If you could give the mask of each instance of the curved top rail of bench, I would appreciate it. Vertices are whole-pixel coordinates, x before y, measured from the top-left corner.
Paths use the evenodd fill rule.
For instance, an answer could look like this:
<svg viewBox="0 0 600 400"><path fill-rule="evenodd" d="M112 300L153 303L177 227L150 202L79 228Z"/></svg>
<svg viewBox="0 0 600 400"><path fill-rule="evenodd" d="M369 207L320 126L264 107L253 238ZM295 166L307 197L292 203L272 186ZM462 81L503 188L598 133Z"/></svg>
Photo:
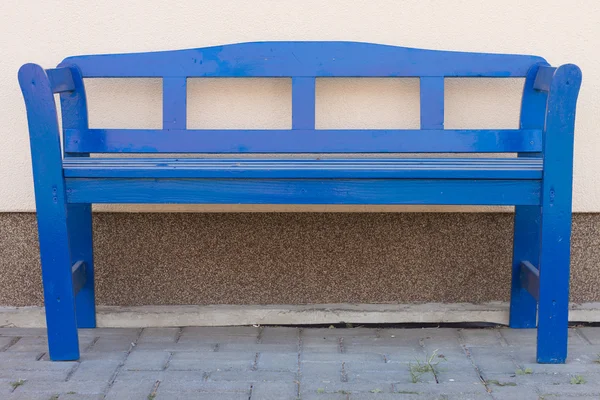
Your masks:
<svg viewBox="0 0 600 400"><path fill-rule="evenodd" d="M84 77L316 77L424 77L430 76L443 77L524 77L531 66L537 63L546 63L542 57L527 55L493 54L430 50L357 42L251 42L193 49L139 53L76 56L67 58L60 65L77 64Z"/></svg>

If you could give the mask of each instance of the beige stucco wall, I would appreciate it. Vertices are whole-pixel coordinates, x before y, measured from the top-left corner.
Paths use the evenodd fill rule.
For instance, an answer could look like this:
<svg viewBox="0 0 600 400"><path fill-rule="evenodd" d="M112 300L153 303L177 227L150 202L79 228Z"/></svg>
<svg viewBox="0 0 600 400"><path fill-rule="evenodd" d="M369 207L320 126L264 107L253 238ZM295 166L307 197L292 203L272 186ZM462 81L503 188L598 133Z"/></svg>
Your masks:
<svg viewBox="0 0 600 400"><path fill-rule="evenodd" d="M600 2L594 0L566 2L562 0L456 1L413 0L365 1L332 0L324 1L148 1L57 1L3 1L0 22L1 43L0 50L0 124L2 128L0 152L0 211L33 211L34 205L25 114L16 76L19 66L26 62L35 62L50 68L68 55L160 50L199 47L238 42L270 40L351 40L436 49L534 54L543 56L553 64L572 62L582 67L584 76L579 105L576 131L574 209L580 212L600 212L600 187L598 183L600 136L596 131L599 123L600 85ZM405 127L418 125L418 82L407 80L344 80L323 80L318 83L317 121L318 127ZM191 83L189 93L189 127L285 127L290 125L290 83L284 80L219 81L205 80ZM520 80L472 81L463 82L447 81L446 127L514 127L518 124ZM159 127L161 122L161 86L159 80L140 80L122 85L115 82L88 82L91 125L97 127Z"/></svg>

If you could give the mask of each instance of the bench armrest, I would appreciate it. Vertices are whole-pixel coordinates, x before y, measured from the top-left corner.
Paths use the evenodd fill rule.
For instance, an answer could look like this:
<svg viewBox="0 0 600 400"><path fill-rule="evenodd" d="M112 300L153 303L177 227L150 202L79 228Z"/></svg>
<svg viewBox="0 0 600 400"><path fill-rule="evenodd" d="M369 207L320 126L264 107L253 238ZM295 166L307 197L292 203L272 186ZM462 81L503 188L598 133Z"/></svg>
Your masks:
<svg viewBox="0 0 600 400"><path fill-rule="evenodd" d="M60 93L63 129L88 129L87 105L84 85L81 72L76 65L65 65L61 64L58 68L45 70L37 64L24 64L19 71L19 81L26 105L32 151L32 156L36 157L47 146L53 149L52 153L57 153L54 149L57 145L60 157L60 139L54 93ZM45 140L44 145L37 145L38 140Z"/></svg>
<svg viewBox="0 0 600 400"><path fill-rule="evenodd" d="M33 171L37 198L38 180L42 179L46 171L54 169L57 163L61 163L61 147L57 112L51 82L47 72L40 66L36 64L25 64L20 69L18 75L19 82L23 95L26 107L29 132Z"/></svg>
<svg viewBox="0 0 600 400"><path fill-rule="evenodd" d="M577 100L582 79L582 74L580 68L573 64L566 64L557 68L546 66L540 66L534 83L534 88L539 91L543 91L548 93L548 100L546 106L546 110L544 132L547 134L567 133L574 134L574 129L576 106Z"/></svg>

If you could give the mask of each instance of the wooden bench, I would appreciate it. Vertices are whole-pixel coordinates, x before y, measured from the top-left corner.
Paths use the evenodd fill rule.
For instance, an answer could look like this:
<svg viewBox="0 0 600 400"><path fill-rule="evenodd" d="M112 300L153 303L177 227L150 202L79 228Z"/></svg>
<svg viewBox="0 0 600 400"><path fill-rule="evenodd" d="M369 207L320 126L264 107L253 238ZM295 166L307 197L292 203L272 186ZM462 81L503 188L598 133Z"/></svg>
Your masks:
<svg viewBox="0 0 600 400"><path fill-rule="evenodd" d="M19 80L26 105L30 135L50 357L53 361L79 359L77 328L95 328L94 276L91 203L382 204L516 205L510 315L511 328L537 328L537 362L564 363L567 355L567 339L574 123L581 73L577 65L550 66L543 58L532 56L435 51L351 42L259 42L187 50L129 54L80 56L66 58L57 68L45 70L36 64L26 64L19 70ZM186 83L188 77L290 77L292 84L292 128L283 130L186 130ZM420 77L420 129L362 129L336 130L315 128L315 77ZM489 129L467 130L444 129L444 79L448 77L525 77L519 129ZM163 78L163 129L89 129L83 78L129 78L146 77ZM356 158L328 158L315 154L309 159L242 158L245 153L515 153L501 158ZM202 158L126 158L124 153L204 153ZM58 92L62 109L62 151L54 96ZM210 154L233 154L230 158L210 158ZM89 158L90 153L109 153L99 158Z"/></svg>

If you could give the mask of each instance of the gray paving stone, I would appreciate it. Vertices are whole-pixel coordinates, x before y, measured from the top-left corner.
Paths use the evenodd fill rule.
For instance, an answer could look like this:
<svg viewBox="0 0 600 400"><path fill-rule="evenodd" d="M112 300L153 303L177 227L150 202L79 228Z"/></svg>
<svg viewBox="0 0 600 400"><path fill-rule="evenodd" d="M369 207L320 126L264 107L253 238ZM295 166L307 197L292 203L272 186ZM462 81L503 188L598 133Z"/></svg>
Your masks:
<svg viewBox="0 0 600 400"><path fill-rule="evenodd" d="M425 351L421 347L417 346L418 347L401 349L397 348L386 349L379 354L378 355L382 357L389 363L401 363L405 364L411 362L416 362L416 360L421 360L425 359L426 355Z"/></svg>
<svg viewBox="0 0 600 400"><path fill-rule="evenodd" d="M158 351L139 351L130 353L126 360L123 367L126 370L154 370L159 371L164 369L168 361L171 357L171 353Z"/></svg>
<svg viewBox="0 0 600 400"><path fill-rule="evenodd" d="M470 348L469 351L474 362L481 371L482 373L499 374L514 374L517 369L519 369L519 365L515 360L516 355L514 348L498 347L488 347Z"/></svg>
<svg viewBox="0 0 600 400"><path fill-rule="evenodd" d="M597 327L580 327L578 328L574 328L577 329L583 336L583 337L593 345L600 345L600 329Z"/></svg>
<svg viewBox="0 0 600 400"><path fill-rule="evenodd" d="M117 335L109 335L111 336L101 337L95 341L95 342L91 347L87 348L87 352L117 352L121 351L124 352L128 351L133 348L137 337L128 335L121 336Z"/></svg>
<svg viewBox="0 0 600 400"><path fill-rule="evenodd" d="M67 393L72 392L81 395L96 395L103 394L103 392L106 388L108 384L107 382L95 381L58 381L52 382L51 388L49 387L48 382L36 380L31 380L18 388L19 392L36 393L48 393L49 389L52 389L50 394L57 393Z"/></svg>
<svg viewBox="0 0 600 400"><path fill-rule="evenodd" d="M409 369L404 369L396 371L361 371L357 372L349 371L347 373L347 383L361 383L368 384L370 383L375 386L396 383L411 383L411 375ZM428 372L421 375L420 380L422 382L428 382L435 385L434 375Z"/></svg>
<svg viewBox="0 0 600 400"><path fill-rule="evenodd" d="M148 342L138 343L132 350L132 352L139 351L155 351L178 352L210 352L215 350L217 343L205 342L199 342L188 340L189 341L175 343L167 342L162 343L160 342Z"/></svg>
<svg viewBox="0 0 600 400"><path fill-rule="evenodd" d="M363 353L341 353L334 356L327 353L306 353L301 355L301 361L304 363L316 362L321 363L331 363L348 362L352 361L357 362L380 363L384 363L386 359L383 354L365 352Z"/></svg>
<svg viewBox="0 0 600 400"><path fill-rule="evenodd" d="M67 392L69 393L64 393L60 394L59 400L104 400L105 398L104 394L87 394L75 393Z"/></svg>
<svg viewBox="0 0 600 400"><path fill-rule="evenodd" d="M8 371L6 372L14 371L18 372L23 371L33 371L62 372L67 373L79 364L76 362L57 362L43 361L12 359L7 359L0 363L0 371Z"/></svg>
<svg viewBox="0 0 600 400"><path fill-rule="evenodd" d="M473 398L491 398L485 387L482 383L460 383L456 384L452 383L440 383L438 384L429 382L427 383L401 383L392 385L394 393L403 394L413 394L417 393L421 396L432 396L431 398L438 398L442 397L449 398L462 398L466 399Z"/></svg>
<svg viewBox="0 0 600 400"><path fill-rule="evenodd" d="M292 343L286 344L273 344L251 343L236 343L231 342L227 343L220 343L218 347L218 352L233 352L248 351L256 353L279 352L297 352L298 348L296 344Z"/></svg>
<svg viewBox="0 0 600 400"><path fill-rule="evenodd" d="M526 346L535 349L537 341L537 329L517 329L503 328L498 330L510 346ZM568 336L568 340L570 345L580 344L578 345L589 344L579 336L575 329L569 329Z"/></svg>
<svg viewBox="0 0 600 400"><path fill-rule="evenodd" d="M139 339L137 343L139 344L146 343L174 343L179 336L182 329L178 328L145 328L142 332Z"/></svg>
<svg viewBox="0 0 600 400"><path fill-rule="evenodd" d="M117 379L111 387L106 396L105 400L120 400L124 399L131 400L148 400L148 397L157 382L153 380L127 380L125 381Z"/></svg>
<svg viewBox="0 0 600 400"><path fill-rule="evenodd" d="M261 330L260 339L260 343L267 344L293 344L297 345L299 340L300 329L296 328L284 327L265 327Z"/></svg>
<svg viewBox="0 0 600 400"><path fill-rule="evenodd" d="M267 352L265 353L259 353L256 366L258 370L275 371L297 371L298 367L298 353L283 353Z"/></svg>
<svg viewBox="0 0 600 400"><path fill-rule="evenodd" d="M111 361L124 362L127 357L128 357L128 353L123 351L108 351L106 352L85 352L80 355L80 362L91 361Z"/></svg>
<svg viewBox="0 0 600 400"><path fill-rule="evenodd" d="M141 328L95 328L91 329L79 329L78 331L80 337L107 337L116 336L120 337L127 336L133 339L139 336L143 329Z"/></svg>
<svg viewBox="0 0 600 400"><path fill-rule="evenodd" d="M0 369L0 379L14 381L23 380L28 381L32 381L32 380L49 382L58 381L63 381L67 378L69 370L60 369L50 370L20 370Z"/></svg>
<svg viewBox="0 0 600 400"><path fill-rule="evenodd" d="M365 337L373 338L378 337L378 330L370 328L352 328L348 329L340 328L342 329L319 328L306 328L302 330L301 339L314 338L337 337L350 337L354 338Z"/></svg>
<svg viewBox="0 0 600 400"><path fill-rule="evenodd" d="M358 383L352 382L348 382L332 381L332 382L317 380L318 381L308 380L302 380L300 384L300 398L303 399L311 395L320 395L322 399L329 399L331 395L340 394L371 393L372 390L379 389L390 394L392 391L392 383L362 382Z"/></svg>
<svg viewBox="0 0 600 400"><path fill-rule="evenodd" d="M12 351L14 352L0 352L0 366L3 365L10 367L10 363L14 361L34 361L39 360L41 356L45 354L45 352L39 352L35 351L29 352L25 351L21 352Z"/></svg>
<svg viewBox="0 0 600 400"><path fill-rule="evenodd" d="M49 393L25 393L16 391L8 394L2 397L3 400L47 400L52 399L53 394L48 392Z"/></svg>
<svg viewBox="0 0 600 400"><path fill-rule="evenodd" d="M120 362L113 360L94 360L90 361L83 361L71 376L69 381L79 381L88 382L95 381L108 382L111 378L120 364Z"/></svg>
<svg viewBox="0 0 600 400"><path fill-rule="evenodd" d="M349 400L394 400L421 399L428 399L427 394L423 393L417 395L411 394L385 393L353 393L349 395ZM441 397L433 395L429 398L438 400Z"/></svg>
<svg viewBox="0 0 600 400"><path fill-rule="evenodd" d="M8 352L47 352L48 348L47 337L24 336L6 350ZM93 338L79 338L79 345L80 351L84 351L92 342Z"/></svg>
<svg viewBox="0 0 600 400"><path fill-rule="evenodd" d="M328 382L333 381L341 381L342 371L342 362L338 362L331 363L302 363L300 371L300 375L302 380L307 379L313 381L324 381Z"/></svg>
<svg viewBox="0 0 600 400"><path fill-rule="evenodd" d="M159 392L155 398L155 400L188 400L192 399L197 400L248 400L249 394L245 393L217 393L195 392Z"/></svg>
<svg viewBox="0 0 600 400"><path fill-rule="evenodd" d="M450 363L449 363L436 367L436 375L440 383L445 383L449 385L460 384L480 384L481 380L474 368L465 367L453 365Z"/></svg>
<svg viewBox="0 0 600 400"><path fill-rule="evenodd" d="M328 394L321 393L311 392L309 393L305 393L298 399L305 400L348 400L349 396L350 395L339 393L326 393Z"/></svg>
<svg viewBox="0 0 600 400"><path fill-rule="evenodd" d="M13 343L17 338L11 337L4 337L0 336L0 351L5 349L12 345Z"/></svg>
<svg viewBox="0 0 600 400"><path fill-rule="evenodd" d="M489 387L491 390L491 395L494 400L526 400L537 399L539 398L539 394L535 386L498 386L490 383Z"/></svg>
<svg viewBox="0 0 600 400"><path fill-rule="evenodd" d="M212 381L228 381L251 382L263 382L294 381L297 375L295 372L275 371L216 371L210 373L209 378Z"/></svg>
<svg viewBox="0 0 600 400"><path fill-rule="evenodd" d="M46 328L16 328L2 327L0 330L0 336L23 337L29 337L33 336L35 337L42 336L46 336Z"/></svg>
<svg viewBox="0 0 600 400"><path fill-rule="evenodd" d="M240 370L249 370L254 366L257 353L253 352L220 352L180 352L174 353L168 368L170 370L199 370L206 371L229 370L233 369Z"/></svg>
<svg viewBox="0 0 600 400"><path fill-rule="evenodd" d="M189 339L214 341L215 340L231 340L228 338L238 338L238 340L245 340L241 338L252 338L256 340L258 339L260 328L256 327L250 327L243 326L239 327L186 327L182 329L180 340L189 340Z"/></svg>
<svg viewBox="0 0 600 400"><path fill-rule="evenodd" d="M460 334L463 340L463 343L468 347L499 347L503 344L502 339L497 329L465 329L460 331Z"/></svg>
<svg viewBox="0 0 600 400"><path fill-rule="evenodd" d="M258 382L253 385L250 400L298 400L298 385L293 382Z"/></svg>
<svg viewBox="0 0 600 400"><path fill-rule="evenodd" d="M245 393L248 397L252 382L240 381L241 380L233 381L226 380L218 381L207 381L209 376L197 371L164 371L160 377L160 384L157 393L164 392L174 393L183 391L186 392L231 393Z"/></svg>

